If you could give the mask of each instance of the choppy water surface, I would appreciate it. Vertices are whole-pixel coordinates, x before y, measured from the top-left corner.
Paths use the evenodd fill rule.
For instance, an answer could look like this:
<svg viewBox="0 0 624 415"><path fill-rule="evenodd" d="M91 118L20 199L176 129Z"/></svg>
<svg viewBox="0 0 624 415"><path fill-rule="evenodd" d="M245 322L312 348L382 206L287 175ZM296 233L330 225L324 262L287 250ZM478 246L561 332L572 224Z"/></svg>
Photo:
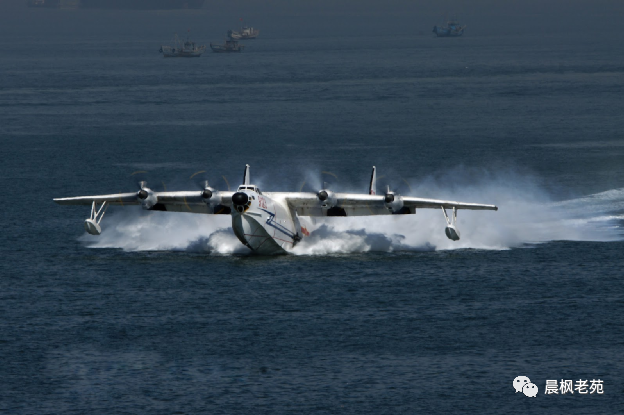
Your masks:
<svg viewBox="0 0 624 415"><path fill-rule="evenodd" d="M3 190L0 346L0 408L14 414L98 413L377 413L541 411L575 413L622 412L623 267L624 169L622 101L624 66L616 40L588 36L479 34L451 40L413 34L396 43L385 31L337 36L325 32L287 40L268 30L241 55L205 55L195 60L162 59L155 51L171 34L153 24L141 31L110 32L110 15L77 14L69 15L18 14L30 25L28 34L19 36L8 21L3 30L0 87L1 186ZM421 210L413 217L352 218L318 221L292 255L270 258L253 256L232 235L228 218L111 208L103 222L104 233L98 238L83 234L82 221L88 214L88 207L59 207L51 198L135 190L133 172L143 169L152 188L193 189L192 173L202 170L215 187L237 186L245 163L252 164L252 180L266 191L317 189L326 179L320 171L332 171L336 191L365 191L372 164L386 183L403 194L498 204L499 212L459 212L460 242L447 241L441 212ZM546 379L603 379L605 394L544 395ZM541 391L535 400L513 392L512 380L527 375ZM93 30L80 38L64 27L78 15ZM164 21L162 14L149 14L146 21Z"/></svg>

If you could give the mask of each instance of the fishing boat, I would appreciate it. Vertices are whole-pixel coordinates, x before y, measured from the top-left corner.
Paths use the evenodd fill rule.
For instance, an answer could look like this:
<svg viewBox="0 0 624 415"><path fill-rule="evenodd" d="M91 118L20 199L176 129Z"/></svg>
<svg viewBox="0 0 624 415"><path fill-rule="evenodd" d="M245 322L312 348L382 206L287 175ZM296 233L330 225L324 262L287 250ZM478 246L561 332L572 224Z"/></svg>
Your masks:
<svg viewBox="0 0 624 415"><path fill-rule="evenodd" d="M244 49L245 45L239 45L238 41L232 40L226 40L224 44L221 45L210 43L210 46L213 52L220 53L236 52L240 52Z"/></svg>
<svg viewBox="0 0 624 415"><path fill-rule="evenodd" d="M27 7L42 8L60 8L61 6L61 0L29 0L27 4L29 6Z"/></svg>
<svg viewBox="0 0 624 415"><path fill-rule="evenodd" d="M176 34L173 41L173 46L162 45L159 51L165 58L172 57L200 57L202 53L204 53L206 49L205 45L197 46L194 41L190 41L187 36L187 38L184 42L180 41Z"/></svg>
<svg viewBox="0 0 624 415"><path fill-rule="evenodd" d="M227 34L230 39L235 40L240 40L255 39L259 34L259 30L255 29L252 27L242 27L239 31L235 31L229 30Z"/></svg>
<svg viewBox="0 0 624 415"><path fill-rule="evenodd" d="M81 0L80 3L81 3L80 7L86 9L96 9L141 10L166 10L189 9L201 9L205 1L206 0Z"/></svg>
<svg viewBox="0 0 624 415"><path fill-rule="evenodd" d="M165 10L188 9L201 9L206 0L28 0L26 4L30 7L43 8L73 8L92 9L151 10ZM0 0L1 2L6 0Z"/></svg>
<svg viewBox="0 0 624 415"><path fill-rule="evenodd" d="M466 27L464 24L464 26L460 25L458 21L454 19L448 21L446 27L440 26L434 26L433 31L437 37L458 37L463 35Z"/></svg>

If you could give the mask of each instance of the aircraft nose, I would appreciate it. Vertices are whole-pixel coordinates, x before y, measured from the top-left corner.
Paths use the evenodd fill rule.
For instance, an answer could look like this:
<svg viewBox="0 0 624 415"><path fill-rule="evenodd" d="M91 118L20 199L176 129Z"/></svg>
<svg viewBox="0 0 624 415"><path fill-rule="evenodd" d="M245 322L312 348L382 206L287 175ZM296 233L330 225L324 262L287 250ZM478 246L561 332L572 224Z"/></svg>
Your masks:
<svg viewBox="0 0 624 415"><path fill-rule="evenodd" d="M247 204L249 200L249 196L246 193L242 192L238 192L233 195L232 196L232 203L236 206L243 206Z"/></svg>

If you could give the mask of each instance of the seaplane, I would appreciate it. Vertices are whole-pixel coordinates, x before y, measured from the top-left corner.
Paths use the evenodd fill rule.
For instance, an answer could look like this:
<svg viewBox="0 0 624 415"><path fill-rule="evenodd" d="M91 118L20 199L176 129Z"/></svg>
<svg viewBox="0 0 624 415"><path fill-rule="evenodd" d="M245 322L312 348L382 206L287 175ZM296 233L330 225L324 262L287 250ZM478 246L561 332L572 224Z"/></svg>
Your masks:
<svg viewBox="0 0 624 415"><path fill-rule="evenodd" d="M339 193L324 187L317 192L262 192L258 186L251 184L250 165L246 164L242 183L235 192L217 190L205 184L201 190L189 191L152 191L145 182L140 182L140 190L128 193L62 198L53 199L59 205L91 205L91 214L84 222L84 228L90 235L100 235L102 231L100 224L109 205L128 206L140 205L144 209L150 211L182 212L202 214L231 215L233 231L240 241L255 253L263 255L287 254L305 237L310 235L311 218L381 215L398 215L415 214L417 209L440 209L446 222L445 233L450 240L456 241L460 239L460 233L457 227L457 213L459 209L476 210L499 210L496 205L470 203L403 196L388 189L382 194L377 194L377 177L376 166L372 170L368 193ZM452 211L449 216L447 209Z"/></svg>

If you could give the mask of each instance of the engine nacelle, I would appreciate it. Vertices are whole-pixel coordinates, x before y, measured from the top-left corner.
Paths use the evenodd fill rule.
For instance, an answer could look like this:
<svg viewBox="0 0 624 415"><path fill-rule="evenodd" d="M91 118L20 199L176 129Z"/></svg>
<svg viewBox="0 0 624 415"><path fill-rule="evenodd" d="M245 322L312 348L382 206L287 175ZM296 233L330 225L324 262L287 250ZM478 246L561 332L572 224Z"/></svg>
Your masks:
<svg viewBox="0 0 624 415"><path fill-rule="evenodd" d="M384 197L384 203L387 209L394 213L400 212L404 205L402 197L400 195L396 195L392 192L387 192Z"/></svg>
<svg viewBox="0 0 624 415"><path fill-rule="evenodd" d="M214 193L214 189L210 188L211 187L207 187L202 191L201 196L203 201L207 203L209 203L210 199L212 198Z"/></svg>
<svg viewBox="0 0 624 415"><path fill-rule="evenodd" d="M321 207L324 209L329 209L337 205L337 198L336 198L334 193L329 190L323 189L318 192L317 195L318 198L321 203Z"/></svg>
<svg viewBox="0 0 624 415"><path fill-rule="evenodd" d="M144 209L148 210L154 207L158 203L158 199L155 193L150 189L143 186L137 193L137 197L141 203L143 208Z"/></svg>
<svg viewBox="0 0 624 415"><path fill-rule="evenodd" d="M223 203L222 197L219 191L215 190L216 189L209 187L205 187L201 193L201 197L203 202L210 206L215 206Z"/></svg>

